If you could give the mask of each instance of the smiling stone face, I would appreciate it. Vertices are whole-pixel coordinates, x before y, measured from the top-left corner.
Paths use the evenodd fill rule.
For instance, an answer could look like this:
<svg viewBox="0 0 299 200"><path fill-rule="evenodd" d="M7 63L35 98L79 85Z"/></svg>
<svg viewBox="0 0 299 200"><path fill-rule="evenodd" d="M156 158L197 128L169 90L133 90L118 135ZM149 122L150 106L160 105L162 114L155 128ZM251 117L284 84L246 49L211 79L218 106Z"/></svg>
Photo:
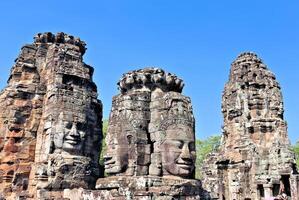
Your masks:
<svg viewBox="0 0 299 200"><path fill-rule="evenodd" d="M173 175L182 177L186 178L191 177L195 167L194 165L196 157L194 133L192 127L184 125L172 125L167 128L166 133L165 139L161 145L161 152L163 171L163 175Z"/></svg>
<svg viewBox="0 0 299 200"><path fill-rule="evenodd" d="M57 122L56 131L54 135L54 141L55 149L62 149L62 150L72 154L82 154L84 151L84 146L86 135L86 126L84 122L81 122L77 120L67 119L62 119L62 117L59 117L59 121Z"/></svg>
<svg viewBox="0 0 299 200"><path fill-rule="evenodd" d="M128 165L128 144L127 142L124 134L118 134L116 133L111 135L107 135L106 142L107 140L107 151L105 157L104 155L105 163L104 161L105 167L105 172L108 174L115 174L120 173L125 171ZM117 129L121 127L118 127L116 130L122 131L119 129ZM118 137L115 136L118 135Z"/></svg>
<svg viewBox="0 0 299 200"><path fill-rule="evenodd" d="M81 149L85 138L85 133L83 129L82 130L83 125L82 123L74 122L65 122L65 134L62 149L68 151L76 150L77 151Z"/></svg>

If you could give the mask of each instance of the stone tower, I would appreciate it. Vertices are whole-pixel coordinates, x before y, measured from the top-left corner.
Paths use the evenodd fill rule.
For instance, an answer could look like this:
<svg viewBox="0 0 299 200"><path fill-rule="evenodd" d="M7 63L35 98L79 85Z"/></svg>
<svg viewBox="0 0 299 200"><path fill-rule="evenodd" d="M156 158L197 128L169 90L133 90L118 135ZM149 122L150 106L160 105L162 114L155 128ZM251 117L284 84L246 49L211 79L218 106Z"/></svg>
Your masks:
<svg viewBox="0 0 299 200"><path fill-rule="evenodd" d="M35 160L35 153L36 139L42 113L43 101L43 97L45 93L45 88L41 87L41 80L38 68L41 68L39 60L36 56L37 52L37 47L34 45L25 45L21 50L20 54L11 70L7 85L4 90L1 91L0 98L1 115L0 120L0 194L5 197L12 196L21 194L25 196L28 190L31 177L32 167Z"/></svg>
<svg viewBox="0 0 299 200"><path fill-rule="evenodd" d="M163 170L163 165L167 165L161 156L164 150L161 146L161 144L165 138L165 132L168 126L181 124L187 127L188 131L186 132L192 141L191 152L195 153L194 140L194 119L190 99L181 94L183 84L182 80L172 74L166 74L163 70L156 68L145 68L147 69L133 71L124 75L118 84L122 93L113 98L112 111L110 117L107 136L108 152L107 151L105 172L109 174L124 175L155 175L162 176L168 174L167 170ZM190 169L190 173L182 175L189 178L193 177L194 165L194 158L192 158ZM127 155L123 155L126 151ZM111 165L112 161L115 165ZM178 171L176 175L180 175Z"/></svg>
<svg viewBox="0 0 299 200"><path fill-rule="evenodd" d="M93 188L96 180L99 176L98 157L102 135L101 131L102 109L101 103L97 98L97 89L92 80L93 68L83 63L83 56L86 50L85 43L78 38L62 33L44 33L36 35L33 44L24 46L11 71L7 87L0 93L0 107L2 111L0 118L0 193L8 199L22 198L27 199L31 198L44 199L49 197L42 197L35 191L42 189L53 191L76 187Z"/></svg>
<svg viewBox="0 0 299 200"><path fill-rule="evenodd" d="M144 69L131 71L123 75L118 84L121 93L113 98L112 108L109 120L107 135L106 139L107 145L107 151L105 159L105 172L110 176L107 178L102 178L98 179L96 188L97 192L93 192L93 195L97 194L98 199L161 199L161 200L182 198L187 199L198 199L204 194L201 188L200 181L194 180L195 158L195 134L193 113L190 98L181 94L184 85L182 80L175 75L158 68L146 68Z"/></svg>
<svg viewBox="0 0 299 200"><path fill-rule="evenodd" d="M212 153L206 161L202 170L204 175L203 180L204 188L211 192L212 197L220 199L261 199L265 197L276 196L281 193L285 193L293 199L298 199L298 192L291 188L297 188L295 181L297 174L294 158L294 154L290 150L290 145L287 133L287 126L283 116L283 103L281 89L273 73L269 71L267 67L257 55L253 53L242 53L232 64L228 83L225 86L222 99L222 110L224 121L222 140L220 148L217 152Z"/></svg>

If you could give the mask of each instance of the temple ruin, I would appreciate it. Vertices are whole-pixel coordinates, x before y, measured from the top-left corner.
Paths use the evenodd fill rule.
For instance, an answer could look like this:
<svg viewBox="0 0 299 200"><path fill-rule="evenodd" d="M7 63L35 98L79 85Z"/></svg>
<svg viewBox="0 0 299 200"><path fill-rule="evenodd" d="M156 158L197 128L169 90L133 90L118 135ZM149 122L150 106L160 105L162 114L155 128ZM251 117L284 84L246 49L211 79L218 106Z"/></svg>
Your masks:
<svg viewBox="0 0 299 200"><path fill-rule="evenodd" d="M298 181L298 173L296 170L294 154L290 149L290 144L287 133L287 125L283 117L284 110L282 96L280 87L274 75L256 54L252 53L243 53L232 63L229 80L224 89L222 100L222 110L224 121L222 140L219 150L210 154L202 169L204 176L202 180L204 188L208 190L214 199L246 200L255 199L263 199L267 197L275 197L283 193L295 200L299 198Z"/></svg>
<svg viewBox="0 0 299 200"><path fill-rule="evenodd" d="M157 199L161 200L176 199L199 199L205 195L204 191L202 190L200 181L194 179L196 151L195 150L195 138L194 119L191 102L189 98L181 94L184 85L182 80L175 75L164 71L158 68L144 68L146 69L132 71L123 75L118 84L121 93L113 98L113 102L109 122L106 140L108 149L105 158L105 171L110 177L98 179L96 187L97 192L92 192L103 199Z"/></svg>
<svg viewBox="0 0 299 200"><path fill-rule="evenodd" d="M0 107L2 111L0 119L0 193L7 199L47 199L37 191L52 191L78 187L87 188L94 188L96 180L100 175L98 160L98 154L100 149L102 121L102 104L97 98L97 89L92 80L93 68L84 63L82 58L85 51L85 43L78 38L62 33L45 33L36 35L33 44L25 45L12 68L7 87L0 93Z"/></svg>
<svg viewBox="0 0 299 200"><path fill-rule="evenodd" d="M23 47L11 70L7 85L0 94L0 186L0 200L28 199L95 200L189 200L202 199L237 200L264 199L271 196L276 196L283 192L293 200L299 200L299 177L287 134L287 126L283 116L284 111L280 87L274 76L254 53L243 53L233 62L229 80L224 89L222 109L224 120L223 135L220 148L209 155L202 169L203 180L195 180L196 141L195 136L195 121L192 108L191 99L182 93L184 84L182 79L159 68L150 67L125 73L118 82L119 94L113 97L106 139L107 148L104 158L104 166L99 166L99 157L103 140L102 129L102 104L98 97L97 88L92 78L94 69L83 62L86 44L78 38L61 32L56 34L49 33L38 33L34 38L34 42Z"/></svg>

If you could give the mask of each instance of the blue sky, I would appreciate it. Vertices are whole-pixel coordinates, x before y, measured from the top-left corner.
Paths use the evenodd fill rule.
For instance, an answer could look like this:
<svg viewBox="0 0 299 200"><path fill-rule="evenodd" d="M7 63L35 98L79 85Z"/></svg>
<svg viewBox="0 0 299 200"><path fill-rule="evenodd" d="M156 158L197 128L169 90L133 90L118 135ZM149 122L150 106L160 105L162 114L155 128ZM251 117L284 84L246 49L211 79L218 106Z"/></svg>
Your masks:
<svg viewBox="0 0 299 200"><path fill-rule="evenodd" d="M240 52L247 51L255 51L275 74L282 87L285 106L285 118L288 123L289 137L293 143L299 139L299 87L299 0L280 1L282 0L262 1L258 0L244 1L187 0L183 1L165 0L132 0L80 1L76 0L52 1L36 1L12 0L0 2L0 41L1 45L0 52L0 88L4 88L11 67L22 45L33 42L32 38L36 33L49 31L54 32L62 31L79 37L87 43L87 52L83 60L95 68L94 79L99 89L99 98L104 102L104 117L107 118L111 107L111 97L118 93L116 84L121 75L129 70L141 68L148 66L158 66L181 77L185 82L184 94L191 97L196 118L196 132L198 138L205 138L211 135L220 134L222 122L221 107L221 96L224 85L228 78L230 64Z"/></svg>

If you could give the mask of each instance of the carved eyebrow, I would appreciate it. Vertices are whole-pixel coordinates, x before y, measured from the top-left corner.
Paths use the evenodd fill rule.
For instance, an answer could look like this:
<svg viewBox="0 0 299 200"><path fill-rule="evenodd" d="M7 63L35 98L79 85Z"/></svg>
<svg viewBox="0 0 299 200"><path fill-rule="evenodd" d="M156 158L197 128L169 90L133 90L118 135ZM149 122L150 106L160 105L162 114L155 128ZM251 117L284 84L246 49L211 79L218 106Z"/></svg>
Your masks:
<svg viewBox="0 0 299 200"><path fill-rule="evenodd" d="M171 139L168 141L178 142L182 143L184 141L177 139Z"/></svg>
<svg viewBox="0 0 299 200"><path fill-rule="evenodd" d="M180 147L182 147L184 143L182 140L178 140L174 139L172 140L169 141L169 142L176 145Z"/></svg>

